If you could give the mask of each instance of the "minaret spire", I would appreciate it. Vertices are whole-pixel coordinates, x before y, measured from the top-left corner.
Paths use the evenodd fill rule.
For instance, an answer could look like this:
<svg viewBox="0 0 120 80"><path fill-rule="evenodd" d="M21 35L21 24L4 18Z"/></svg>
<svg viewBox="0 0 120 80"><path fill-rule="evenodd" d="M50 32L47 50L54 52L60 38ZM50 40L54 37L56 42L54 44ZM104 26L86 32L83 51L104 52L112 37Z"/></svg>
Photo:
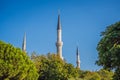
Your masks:
<svg viewBox="0 0 120 80"><path fill-rule="evenodd" d="M24 35L22 47L22 51L26 52L26 32Z"/></svg>
<svg viewBox="0 0 120 80"><path fill-rule="evenodd" d="M60 18L60 11L58 11L58 19L57 30L61 29L61 25Z"/></svg>
<svg viewBox="0 0 120 80"><path fill-rule="evenodd" d="M77 68L80 68L80 59L78 46L77 47L76 55L77 57L76 61L77 65Z"/></svg>
<svg viewBox="0 0 120 80"><path fill-rule="evenodd" d="M60 20L60 13L58 14L58 18L57 31L57 40L56 45L57 49L57 53L60 58L63 59L62 54L62 48L63 44L62 39L62 32Z"/></svg>

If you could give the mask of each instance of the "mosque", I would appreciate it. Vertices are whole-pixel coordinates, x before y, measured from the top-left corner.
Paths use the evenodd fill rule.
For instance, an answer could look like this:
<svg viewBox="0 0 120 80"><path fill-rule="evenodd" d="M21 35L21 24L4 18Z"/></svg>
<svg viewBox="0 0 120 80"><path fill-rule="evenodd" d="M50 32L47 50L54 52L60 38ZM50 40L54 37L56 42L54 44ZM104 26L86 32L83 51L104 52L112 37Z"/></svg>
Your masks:
<svg viewBox="0 0 120 80"><path fill-rule="evenodd" d="M56 52L61 59L63 60L64 59L62 55L62 49L63 45L62 36L62 29L60 19L60 14L58 14L58 18L57 29L57 37L56 46L57 52ZM77 66L75 67L80 68L80 61L79 50L77 46L76 55L76 62ZM22 49L25 53L26 51L26 34L25 34L23 40Z"/></svg>

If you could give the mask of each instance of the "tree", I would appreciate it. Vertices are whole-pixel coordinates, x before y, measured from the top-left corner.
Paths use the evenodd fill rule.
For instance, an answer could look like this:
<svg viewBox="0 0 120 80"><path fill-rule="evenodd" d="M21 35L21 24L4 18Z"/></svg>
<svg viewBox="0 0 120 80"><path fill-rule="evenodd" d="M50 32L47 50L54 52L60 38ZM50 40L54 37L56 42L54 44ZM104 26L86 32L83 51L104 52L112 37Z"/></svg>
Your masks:
<svg viewBox="0 0 120 80"><path fill-rule="evenodd" d="M38 56L32 55L33 56L32 59L35 64L37 69L38 69L39 76L39 80L67 80L72 77L74 77L74 78L78 76L77 73L77 69L73 67L75 66L71 65L73 64L69 64L64 61L57 55L48 53L45 57L45 55L36 55Z"/></svg>
<svg viewBox="0 0 120 80"><path fill-rule="evenodd" d="M112 76L113 78L113 73L114 72L110 71L104 69L102 69L96 72L100 75L101 79L102 80L113 80Z"/></svg>
<svg viewBox="0 0 120 80"><path fill-rule="evenodd" d="M29 58L26 53L22 52L19 48L16 48L10 44L8 44L2 41L0 41L0 80L37 80L38 76L36 68L33 63Z"/></svg>
<svg viewBox="0 0 120 80"><path fill-rule="evenodd" d="M114 24L107 27L105 31L101 33L102 38L98 44L97 48L98 52L98 61L96 62L99 66L103 66L103 68L109 70L113 70L114 68L115 72L114 79L116 75L117 78L117 79L114 80L120 80L120 76L117 76L118 75L120 75L117 73L120 73L119 70L120 72L120 22L118 22Z"/></svg>
<svg viewBox="0 0 120 80"><path fill-rule="evenodd" d="M89 80L101 80L101 78L99 74L95 72L88 71L84 71L82 75L83 75L82 79Z"/></svg>

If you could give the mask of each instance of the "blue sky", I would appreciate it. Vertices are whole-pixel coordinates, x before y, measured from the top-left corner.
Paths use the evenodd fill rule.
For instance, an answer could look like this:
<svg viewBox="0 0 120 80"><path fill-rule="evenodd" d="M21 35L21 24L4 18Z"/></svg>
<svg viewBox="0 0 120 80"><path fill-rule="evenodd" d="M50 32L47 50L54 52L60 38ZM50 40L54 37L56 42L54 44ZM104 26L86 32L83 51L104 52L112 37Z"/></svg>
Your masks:
<svg viewBox="0 0 120 80"><path fill-rule="evenodd" d="M57 30L56 32L57 26L58 11L60 8L60 14L62 27L63 41L64 45L63 46L63 55L67 62L71 63L76 66L76 48L77 44L79 47L81 62L81 69L84 70L96 70L101 68L95 64L96 59L97 61L98 54L96 50L97 43L98 43L101 38L100 33L105 30L106 26L108 26L118 21L120 21L120 0L0 0L0 40L2 40L15 46L21 48L24 34L26 31L27 39L27 51L29 54L34 51L40 54L47 54L48 52L55 53L56 53L56 45L55 47L56 40Z"/></svg>

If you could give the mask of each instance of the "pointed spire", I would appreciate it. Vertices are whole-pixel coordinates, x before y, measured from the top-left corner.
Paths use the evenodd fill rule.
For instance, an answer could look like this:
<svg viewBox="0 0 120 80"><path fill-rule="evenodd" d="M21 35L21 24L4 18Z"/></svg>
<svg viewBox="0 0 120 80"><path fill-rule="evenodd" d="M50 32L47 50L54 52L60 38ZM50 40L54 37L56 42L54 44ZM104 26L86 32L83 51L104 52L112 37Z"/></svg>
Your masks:
<svg viewBox="0 0 120 80"><path fill-rule="evenodd" d="M77 45L77 48L76 55L79 56L79 50Z"/></svg>
<svg viewBox="0 0 120 80"><path fill-rule="evenodd" d="M58 10L58 19L57 30L61 29L60 17L60 10Z"/></svg>
<svg viewBox="0 0 120 80"><path fill-rule="evenodd" d="M77 68L80 68L80 59L78 46L77 47L76 55L77 57L76 61L77 65Z"/></svg>
<svg viewBox="0 0 120 80"><path fill-rule="evenodd" d="M22 49L25 53L26 51L26 34L25 32L23 40Z"/></svg>

